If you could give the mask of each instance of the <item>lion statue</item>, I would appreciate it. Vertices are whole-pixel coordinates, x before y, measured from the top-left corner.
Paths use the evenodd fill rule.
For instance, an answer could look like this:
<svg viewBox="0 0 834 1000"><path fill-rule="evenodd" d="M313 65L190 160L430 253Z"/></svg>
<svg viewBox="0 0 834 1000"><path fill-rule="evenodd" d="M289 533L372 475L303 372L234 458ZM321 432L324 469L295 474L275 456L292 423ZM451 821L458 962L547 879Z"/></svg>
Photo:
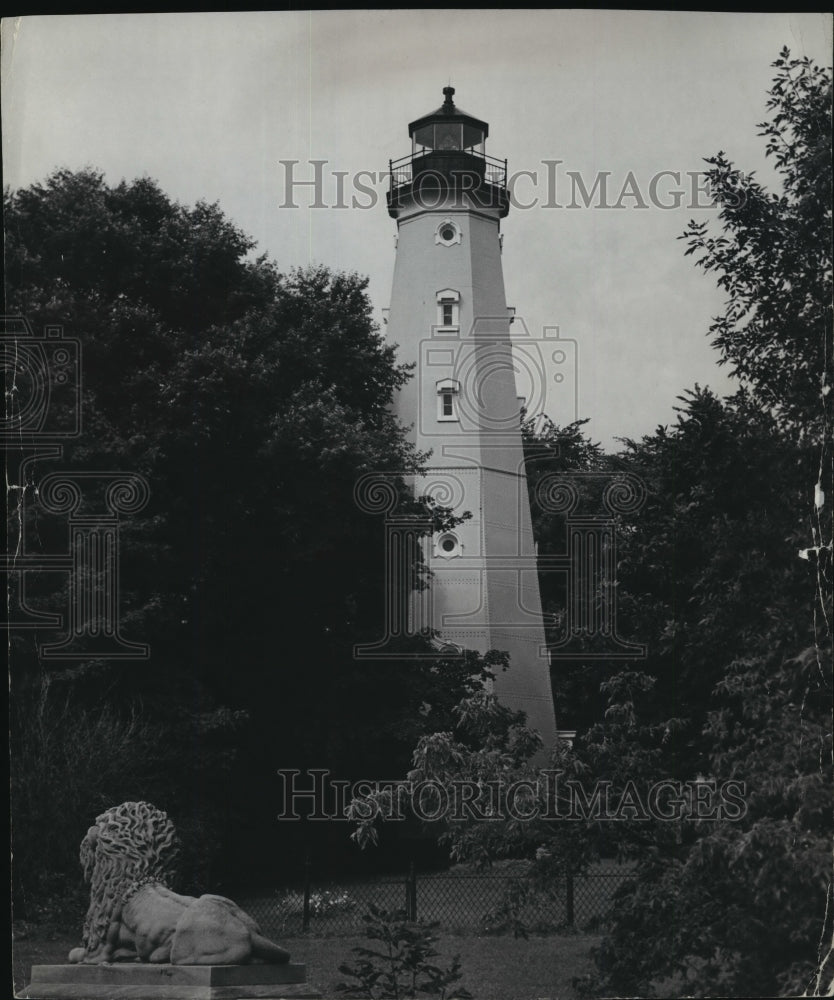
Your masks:
<svg viewBox="0 0 834 1000"><path fill-rule="evenodd" d="M82 946L69 952L70 963L98 964L121 961L133 961L180 965L220 965L265 962L280 964L289 962L290 953L262 936L257 923L231 900L217 895L187 896L172 891L167 885L174 875L179 849L175 827L166 814L145 802L126 802L99 815L81 843L80 858L85 880L91 887L91 899L84 923Z"/></svg>

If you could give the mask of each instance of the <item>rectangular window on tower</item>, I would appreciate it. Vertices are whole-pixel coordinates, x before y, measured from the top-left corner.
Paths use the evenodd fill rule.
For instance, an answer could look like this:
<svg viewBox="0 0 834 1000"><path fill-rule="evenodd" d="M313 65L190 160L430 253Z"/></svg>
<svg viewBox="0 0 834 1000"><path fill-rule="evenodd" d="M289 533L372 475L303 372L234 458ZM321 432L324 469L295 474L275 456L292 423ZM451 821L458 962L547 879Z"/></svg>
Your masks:
<svg viewBox="0 0 834 1000"><path fill-rule="evenodd" d="M460 294L454 289L445 289L437 293L437 326L443 333L458 333L460 320Z"/></svg>
<svg viewBox="0 0 834 1000"><path fill-rule="evenodd" d="M450 379L444 379L436 384L438 405L437 412L437 419L441 422L459 421L456 396L459 392L459 383Z"/></svg>

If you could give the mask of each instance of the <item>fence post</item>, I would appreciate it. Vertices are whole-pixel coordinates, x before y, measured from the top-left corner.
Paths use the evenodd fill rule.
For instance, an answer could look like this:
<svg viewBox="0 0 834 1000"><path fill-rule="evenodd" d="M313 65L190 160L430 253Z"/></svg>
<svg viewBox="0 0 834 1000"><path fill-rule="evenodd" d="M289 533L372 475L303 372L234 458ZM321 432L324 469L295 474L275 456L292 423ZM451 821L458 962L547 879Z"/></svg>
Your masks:
<svg viewBox="0 0 834 1000"><path fill-rule="evenodd" d="M417 887L416 870L413 861L409 867L406 883L406 915L408 920L415 922L417 919Z"/></svg>
<svg viewBox="0 0 834 1000"><path fill-rule="evenodd" d="M573 927L575 922L574 899L574 880L573 873L568 871L566 875L566 921L567 925Z"/></svg>
<svg viewBox="0 0 834 1000"><path fill-rule="evenodd" d="M302 927L303 931L309 930L310 922L311 873L311 860L309 850L305 856L304 869L303 904Z"/></svg>

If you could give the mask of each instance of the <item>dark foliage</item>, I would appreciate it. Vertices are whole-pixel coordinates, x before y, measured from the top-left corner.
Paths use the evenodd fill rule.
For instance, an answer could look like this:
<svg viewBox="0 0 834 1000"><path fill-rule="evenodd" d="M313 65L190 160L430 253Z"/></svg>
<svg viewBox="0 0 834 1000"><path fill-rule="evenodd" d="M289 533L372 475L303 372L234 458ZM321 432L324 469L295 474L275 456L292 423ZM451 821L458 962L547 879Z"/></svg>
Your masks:
<svg viewBox="0 0 834 1000"><path fill-rule="evenodd" d="M303 837L294 823L278 828L278 768L330 768L336 777L384 777L407 764L409 747L429 725L442 725L481 667L470 662L355 662L353 644L378 640L383 626L383 519L361 510L353 496L358 477L378 471L391 475L404 509L445 524L445 512L410 500L403 479L421 460L388 410L392 394L409 376L374 326L364 278L313 267L281 274L214 205L180 206L148 178L110 187L99 172L59 170L41 184L5 195L6 309L27 316L37 334L50 322L82 341L83 433L56 459L39 454L27 467L28 488L18 492L9 520L9 541L36 555L67 550L66 518L45 512L36 489L50 471L136 471L150 483L149 505L120 525L120 621L124 639L150 644L151 659L133 664L107 660L47 663L38 656L38 644L58 637L47 630L13 633L16 872L20 888L37 886L44 861L74 878L76 846L101 807L147 796L195 836L208 882L270 877L285 858L297 867ZM28 762L39 758L38 732L54 747L92 716L103 745L89 739L76 762L46 752L43 765L56 768L47 784L35 788ZM29 573L26 580L28 605L40 612L65 613L69 574ZM61 850L40 854L28 831L47 819L63 813ZM11 452L8 465L14 478L24 454ZM26 721L38 714L51 722L32 729ZM111 763L102 770L96 763L109 746Z"/></svg>

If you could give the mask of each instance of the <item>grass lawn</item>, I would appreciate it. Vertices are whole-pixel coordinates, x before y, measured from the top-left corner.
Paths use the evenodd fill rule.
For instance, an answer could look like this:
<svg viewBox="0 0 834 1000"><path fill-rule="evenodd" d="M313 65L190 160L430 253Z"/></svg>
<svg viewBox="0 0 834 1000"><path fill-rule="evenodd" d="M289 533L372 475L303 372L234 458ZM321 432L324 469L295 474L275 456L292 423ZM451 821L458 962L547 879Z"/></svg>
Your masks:
<svg viewBox="0 0 834 1000"><path fill-rule="evenodd" d="M573 977L590 970L589 948L600 938L582 935L546 936L515 939L510 936L461 935L441 935L437 948L441 956L435 963L446 967L456 953L460 955L463 978L460 982L477 1000L568 1000L576 995L571 984ZM344 979L337 967L344 962L353 965L352 947L370 944L365 938L299 938L287 942L295 960L307 962L310 978L327 997L337 997L334 986Z"/></svg>
<svg viewBox="0 0 834 1000"><path fill-rule="evenodd" d="M15 993L22 990L29 981L29 974L33 964L66 964L70 949L80 944L80 927L77 934L69 935L43 926L16 922L13 926L12 961L13 980Z"/></svg>
<svg viewBox="0 0 834 1000"><path fill-rule="evenodd" d="M445 935L441 936L438 947L442 957L436 962L444 966L449 964L453 955L459 954L464 975L461 982L477 1000L570 1000L576 995L570 983L573 977L589 970L589 948L600 939L587 935L556 935L531 937L528 941L509 936ZM329 1000L344 996L335 992L335 986L344 978L337 967L344 962L353 963L352 947L370 943L363 937L308 937L292 938L286 942L294 960L307 963L309 979ZM68 935L29 925L14 937L14 959L15 989L20 990L27 983L31 964L64 964L70 948L80 943L80 935Z"/></svg>

